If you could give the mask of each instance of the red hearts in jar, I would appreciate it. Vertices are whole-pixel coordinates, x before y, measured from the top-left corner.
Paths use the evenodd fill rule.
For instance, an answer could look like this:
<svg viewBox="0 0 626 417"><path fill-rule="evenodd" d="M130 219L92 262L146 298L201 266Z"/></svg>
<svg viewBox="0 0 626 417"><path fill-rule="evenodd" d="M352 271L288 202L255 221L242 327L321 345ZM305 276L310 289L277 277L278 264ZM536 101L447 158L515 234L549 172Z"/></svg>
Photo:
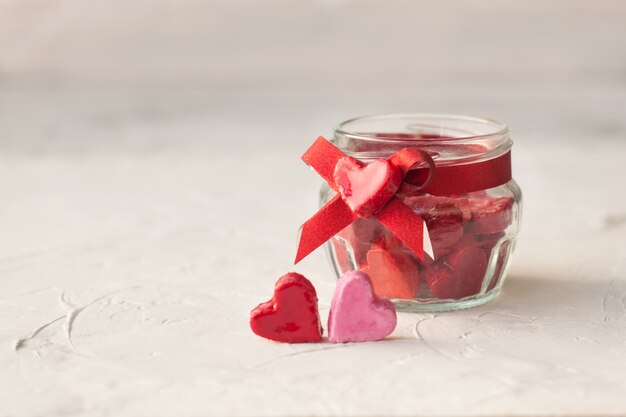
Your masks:
<svg viewBox="0 0 626 417"><path fill-rule="evenodd" d="M280 278L276 283L272 299L259 305L251 311L250 320L250 327L255 334L274 341L292 343L317 342L322 340L322 329L319 316L317 295L315 289L310 281L302 275L295 273L288 273Z"/></svg>
<svg viewBox="0 0 626 417"><path fill-rule="evenodd" d="M463 213L463 222L467 222L472 218L472 214L469 202L466 198L460 198L426 195L418 195L416 196L406 196L403 200L405 204L411 208L417 213L422 216L440 204L453 204Z"/></svg>
<svg viewBox="0 0 626 417"><path fill-rule="evenodd" d="M506 229L513 221L513 199L509 197L492 197L486 191L474 192L468 197L457 196L407 195L404 189L399 194L403 201L425 220L435 255L435 260L428 258L420 264L405 246L373 219L360 219L348 228L349 233L342 233L353 248L357 267L371 276L377 295L395 298L420 298L420 279L427 282L433 296L444 299L458 299L478 294L482 287L491 253L498 257L495 270L487 289L493 290L503 272L506 261L505 256L509 249L497 245L504 239ZM352 269L342 267L342 271Z"/></svg>
<svg viewBox="0 0 626 417"><path fill-rule="evenodd" d="M467 239L463 239L455 248L453 252L439 260L425 269L423 275L433 295L438 298L445 299L458 299L477 294L480 292L485 274L487 270L488 258L485 252L473 238L469 237Z"/></svg>
<svg viewBox="0 0 626 417"><path fill-rule="evenodd" d="M469 203L464 199L457 199L425 195L405 198L404 202L424 219L427 227L434 253L436 259L450 252L456 243L462 238L464 231L464 223L471 218L471 213L469 210ZM430 263L428 257L424 263Z"/></svg>
<svg viewBox="0 0 626 417"><path fill-rule="evenodd" d="M504 231L511 223L513 218L513 199L509 197L501 197L497 198L469 198L472 215L472 229L475 234L492 234Z"/></svg>
<svg viewBox="0 0 626 417"><path fill-rule="evenodd" d="M463 213L457 206L451 203L442 203L436 205L423 216L426 222L434 252L435 259L450 252L454 246L463 237Z"/></svg>
<svg viewBox="0 0 626 417"><path fill-rule="evenodd" d="M480 245L485 251L489 255L491 252L501 239L505 236L504 232L497 233L486 235L476 235L476 238Z"/></svg>
<svg viewBox="0 0 626 417"><path fill-rule="evenodd" d="M406 253L397 254L393 254L383 247L374 244L367 254L367 263L361 270L370 277L373 285L374 291L378 296L390 298L411 298L415 297L419 288L419 271L416 265Z"/></svg>
<svg viewBox="0 0 626 417"><path fill-rule="evenodd" d="M395 243L398 239L388 231L374 218L357 218L354 222L341 231L337 236L346 242L337 242L336 237L333 241L333 245L340 246L349 246L351 249L357 264L361 265L366 263L366 254L373 245L380 245L384 247ZM342 268L343 272L352 269L356 269L353 267ZM336 248L336 251L343 254L343 251ZM346 254L345 259L348 259L347 252L345 248ZM349 263L344 264L349 266Z"/></svg>

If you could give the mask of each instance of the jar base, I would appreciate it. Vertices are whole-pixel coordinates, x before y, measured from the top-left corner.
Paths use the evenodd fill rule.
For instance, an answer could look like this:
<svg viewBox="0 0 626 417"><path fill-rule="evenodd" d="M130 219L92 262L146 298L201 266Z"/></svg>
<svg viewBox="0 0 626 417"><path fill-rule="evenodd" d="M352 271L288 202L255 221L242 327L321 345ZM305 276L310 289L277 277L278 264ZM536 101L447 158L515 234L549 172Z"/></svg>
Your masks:
<svg viewBox="0 0 626 417"><path fill-rule="evenodd" d="M488 303L497 297L501 289L497 287L486 293L471 297L459 300L454 300L446 301L434 299L430 301L403 299L392 299L398 312L436 312L453 311L467 309L479 306Z"/></svg>

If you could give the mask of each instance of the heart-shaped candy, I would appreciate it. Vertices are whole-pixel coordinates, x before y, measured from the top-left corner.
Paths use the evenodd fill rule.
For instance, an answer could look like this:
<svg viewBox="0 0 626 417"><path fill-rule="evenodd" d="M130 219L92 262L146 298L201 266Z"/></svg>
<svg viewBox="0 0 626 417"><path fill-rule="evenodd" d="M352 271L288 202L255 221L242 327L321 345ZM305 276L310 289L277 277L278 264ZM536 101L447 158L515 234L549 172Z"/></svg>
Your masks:
<svg viewBox="0 0 626 417"><path fill-rule="evenodd" d="M367 252L367 263L362 270L370 277L373 284L374 292L379 296L393 298L400 298L407 299L414 298L419 288L419 272L417 267L408 256L401 253L395 253L378 245L373 245L371 249Z"/></svg>
<svg viewBox="0 0 626 417"><path fill-rule="evenodd" d="M355 214L361 217L368 217L374 214L379 210L394 196L402 182L402 173L387 160L383 159L378 159L366 164L356 159L349 157L343 157L336 163L334 174L334 180L343 199Z"/></svg>
<svg viewBox="0 0 626 417"><path fill-rule="evenodd" d="M493 234L503 231L512 223L513 217L513 199L509 197L492 198L486 197L484 198L476 198L470 199L472 214L473 231L478 234Z"/></svg>
<svg viewBox="0 0 626 417"><path fill-rule="evenodd" d="M433 295L438 298L443 299L460 299L469 296L476 295L480 292L487 269L488 263L488 258L483 250L472 236L468 236L460 241L453 252L445 257L440 258L437 262L427 268L424 272L424 277Z"/></svg>
<svg viewBox="0 0 626 417"><path fill-rule="evenodd" d="M323 329L321 327L317 303L318 301L315 289L310 281L302 275L295 273L288 273L280 278L276 283L273 297L270 301L262 303L252 310L250 317L250 327L255 334L274 341L292 343L315 342L321 341Z"/></svg>
<svg viewBox="0 0 626 417"><path fill-rule="evenodd" d="M395 328L397 321L395 308L392 302L386 299L377 297L374 293L371 280L367 274L357 271L349 271L344 274L337 283L333 297L328 321L329 341L336 343L373 341L382 339L392 333Z"/></svg>

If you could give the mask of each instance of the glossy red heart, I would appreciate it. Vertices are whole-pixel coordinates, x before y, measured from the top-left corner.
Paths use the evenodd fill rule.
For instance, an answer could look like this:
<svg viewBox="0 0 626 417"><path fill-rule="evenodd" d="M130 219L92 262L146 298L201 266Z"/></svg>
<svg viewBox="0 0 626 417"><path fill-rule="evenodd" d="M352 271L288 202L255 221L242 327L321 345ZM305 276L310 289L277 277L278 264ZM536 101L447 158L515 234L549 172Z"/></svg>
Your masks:
<svg viewBox="0 0 626 417"><path fill-rule="evenodd" d="M383 159L377 159L367 164L350 157L344 157L338 161L334 173L335 182L343 199L353 212L362 217L368 217L374 214L383 207L396 193L402 181L402 173L387 160Z"/></svg>
<svg viewBox="0 0 626 417"><path fill-rule="evenodd" d="M473 231L477 234L492 234L504 231L512 222L513 218L513 199L509 197L502 197L498 198L474 198L470 199L470 203L472 211L472 215Z"/></svg>
<svg viewBox="0 0 626 417"><path fill-rule="evenodd" d="M407 255L400 253L393 253L378 245L373 245L367 254L367 264L361 270L371 278L375 294L381 297L407 299L414 298L419 288L419 273L417 267Z"/></svg>
<svg viewBox="0 0 626 417"><path fill-rule="evenodd" d="M478 294L481 289L483 280L487 270L488 258L484 251L474 239L469 236L457 244L456 249L450 254L441 258L424 270L424 277L433 295L440 299L459 299Z"/></svg>
<svg viewBox="0 0 626 417"><path fill-rule="evenodd" d="M465 223L472 219L472 214L470 204L466 198L458 197L451 197L427 195L423 195L418 191L416 195L409 195L403 196L404 203L416 212L416 213L425 218L428 212L440 204L453 204L461 210L463 217L463 222Z"/></svg>
<svg viewBox="0 0 626 417"><path fill-rule="evenodd" d="M250 327L255 334L274 341L292 343L317 342L322 340L322 329L319 316L317 295L315 289L310 281L302 275L295 273L289 273L279 278L275 285L274 294L270 301L262 303L252 310L250 317Z"/></svg>

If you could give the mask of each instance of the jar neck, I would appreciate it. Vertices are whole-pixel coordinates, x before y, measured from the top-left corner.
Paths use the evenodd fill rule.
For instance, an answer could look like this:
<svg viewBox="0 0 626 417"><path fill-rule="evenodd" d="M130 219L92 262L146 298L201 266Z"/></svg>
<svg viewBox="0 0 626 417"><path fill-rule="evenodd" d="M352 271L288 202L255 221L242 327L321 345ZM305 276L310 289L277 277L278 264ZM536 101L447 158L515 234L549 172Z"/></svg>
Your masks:
<svg viewBox="0 0 626 417"><path fill-rule="evenodd" d="M433 114L395 114L389 115L371 116L353 119L342 123L337 127L334 133L333 143L346 154L364 161L380 158L387 158L404 147L415 146L429 153L438 166L466 164L494 158L503 154L510 150L512 144L507 127L503 124L486 119L464 116Z"/></svg>

